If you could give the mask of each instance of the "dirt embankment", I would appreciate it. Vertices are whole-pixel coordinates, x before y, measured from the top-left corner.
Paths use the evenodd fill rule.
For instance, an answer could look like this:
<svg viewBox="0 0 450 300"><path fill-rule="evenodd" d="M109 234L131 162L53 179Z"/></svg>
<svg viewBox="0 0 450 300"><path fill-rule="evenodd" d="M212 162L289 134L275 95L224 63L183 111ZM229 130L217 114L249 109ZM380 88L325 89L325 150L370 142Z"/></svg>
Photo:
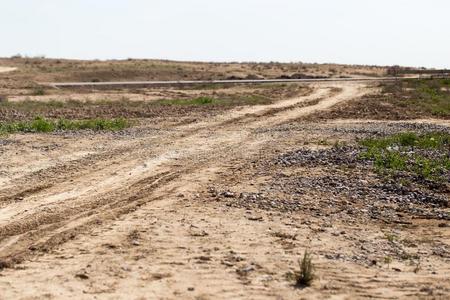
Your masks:
<svg viewBox="0 0 450 300"><path fill-rule="evenodd" d="M13 95L32 95L34 90L39 87L36 83L55 82L101 82L112 81L191 80L217 80L235 78L261 79L290 78L345 77L351 76L356 77L376 77L385 75L388 68L372 66L353 66L330 64L284 63L218 63L186 62L138 59L103 61L88 61L18 57L13 58L0 58L0 65L18 68L17 72L1 74L0 79L0 94Z"/></svg>

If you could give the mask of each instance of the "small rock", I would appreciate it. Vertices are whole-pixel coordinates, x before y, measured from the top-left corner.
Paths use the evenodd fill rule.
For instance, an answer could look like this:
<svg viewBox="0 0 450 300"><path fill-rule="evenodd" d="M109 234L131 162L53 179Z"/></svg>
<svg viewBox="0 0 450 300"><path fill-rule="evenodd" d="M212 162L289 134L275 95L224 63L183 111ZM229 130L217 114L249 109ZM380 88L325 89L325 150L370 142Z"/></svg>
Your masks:
<svg viewBox="0 0 450 300"><path fill-rule="evenodd" d="M128 266L125 265L121 267L123 271L130 272L132 269Z"/></svg>
<svg viewBox="0 0 450 300"><path fill-rule="evenodd" d="M194 237L203 237L208 236L208 233L206 231L202 230L191 230L190 235Z"/></svg>
<svg viewBox="0 0 450 300"><path fill-rule="evenodd" d="M224 191L226 192L221 193L222 196L226 198L234 198L235 196L235 194L229 191Z"/></svg>
<svg viewBox="0 0 450 300"><path fill-rule="evenodd" d="M241 276L245 276L249 273L255 270L254 266L248 265L250 266L247 266L243 268L237 269L236 272Z"/></svg>
<svg viewBox="0 0 450 300"><path fill-rule="evenodd" d="M211 261L211 257L209 256L198 256L200 257L196 257L196 259L204 262L209 261Z"/></svg>
<svg viewBox="0 0 450 300"><path fill-rule="evenodd" d="M247 219L251 221L263 221L263 217L261 216L248 216Z"/></svg>
<svg viewBox="0 0 450 300"><path fill-rule="evenodd" d="M226 266L228 267L232 267L235 265L231 262L227 261L222 261L221 263Z"/></svg>

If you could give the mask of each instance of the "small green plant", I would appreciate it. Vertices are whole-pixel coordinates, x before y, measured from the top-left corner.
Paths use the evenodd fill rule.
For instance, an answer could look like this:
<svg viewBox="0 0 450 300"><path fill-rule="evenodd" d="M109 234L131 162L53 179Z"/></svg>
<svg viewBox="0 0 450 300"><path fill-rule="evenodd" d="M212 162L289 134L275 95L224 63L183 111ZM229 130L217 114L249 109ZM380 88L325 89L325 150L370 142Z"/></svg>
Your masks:
<svg viewBox="0 0 450 300"><path fill-rule="evenodd" d="M32 121L29 127L31 130L29 131L42 132L51 132L55 130L55 124L52 122L45 119L41 117L37 117L34 121Z"/></svg>
<svg viewBox="0 0 450 300"><path fill-rule="evenodd" d="M45 89L41 87L38 87L34 89L32 93L32 95L37 96L42 96L46 94L46 93Z"/></svg>
<svg viewBox="0 0 450 300"><path fill-rule="evenodd" d="M413 270L416 275L421 269L421 261L422 260L418 259L417 263L414 264L414 270Z"/></svg>
<svg viewBox="0 0 450 300"><path fill-rule="evenodd" d="M327 146L331 145L329 141L325 140L320 140L318 143L318 144L323 146Z"/></svg>
<svg viewBox="0 0 450 300"><path fill-rule="evenodd" d="M347 146L347 142L345 141L341 141L337 140L339 141L335 141L334 146L333 144L334 148L343 148Z"/></svg>
<svg viewBox="0 0 450 300"><path fill-rule="evenodd" d="M304 258L299 261L300 269L296 281L296 286L299 287L310 286L313 280L315 279L314 268L312 261L312 259L310 253L306 250L303 257Z"/></svg>
<svg viewBox="0 0 450 300"><path fill-rule="evenodd" d="M385 233L385 237L388 241L392 243L396 241L397 240L397 236L393 234L387 233Z"/></svg>
<svg viewBox="0 0 450 300"><path fill-rule="evenodd" d="M387 256L385 257L384 258L384 263L388 265L388 268L390 268L390 264L391 264L393 260L392 257L388 256Z"/></svg>

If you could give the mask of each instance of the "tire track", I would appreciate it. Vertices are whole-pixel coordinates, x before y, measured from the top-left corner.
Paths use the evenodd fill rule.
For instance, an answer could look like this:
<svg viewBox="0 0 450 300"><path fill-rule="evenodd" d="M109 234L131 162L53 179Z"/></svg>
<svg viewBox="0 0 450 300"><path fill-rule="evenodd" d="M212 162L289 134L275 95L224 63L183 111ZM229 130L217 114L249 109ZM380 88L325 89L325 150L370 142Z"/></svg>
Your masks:
<svg viewBox="0 0 450 300"><path fill-rule="evenodd" d="M145 139L113 153L99 154L110 158L103 168L96 164L85 174L75 182L62 181L49 188L27 196L26 200L1 208L0 229L0 267L9 267L38 253L45 252L62 243L103 223L130 212L145 204L162 196L154 194L155 189L165 185L170 185L182 175L218 162L223 162L220 158L242 158L243 153L239 151L242 141L250 145L249 135L254 128L285 122L301 114L309 113L347 99L356 89L347 89L337 94L330 94L331 89L325 88L317 91L311 95L263 107L255 107L252 112L234 114L204 123L188 125L180 129L170 140L165 140L152 151L153 158L148 160L148 153L141 148L148 149L151 145ZM116 166L114 162L127 155L128 159ZM255 141L252 148L257 149L265 140ZM238 119L242 122L236 126L229 122ZM112 166L116 173L113 177L108 169ZM311 106L297 105L310 102L317 103ZM151 143L155 142L155 138L150 138ZM97 161L100 165L105 162ZM143 158L147 160L142 164Z"/></svg>

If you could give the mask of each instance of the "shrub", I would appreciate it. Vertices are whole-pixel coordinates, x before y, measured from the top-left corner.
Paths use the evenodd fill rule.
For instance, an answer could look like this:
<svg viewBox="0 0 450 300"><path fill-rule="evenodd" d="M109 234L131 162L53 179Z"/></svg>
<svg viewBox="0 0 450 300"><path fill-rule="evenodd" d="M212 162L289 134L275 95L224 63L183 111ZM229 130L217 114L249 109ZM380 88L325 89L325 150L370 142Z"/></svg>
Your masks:
<svg viewBox="0 0 450 300"><path fill-rule="evenodd" d="M55 124L52 122L45 119L41 117L37 117L34 121L32 121L29 127L31 130L29 131L42 132L51 132L55 130Z"/></svg>
<svg viewBox="0 0 450 300"><path fill-rule="evenodd" d="M34 89L32 93L32 95L37 96L42 96L46 94L46 93L45 89L41 87L38 87Z"/></svg>
<svg viewBox="0 0 450 300"><path fill-rule="evenodd" d="M310 286L315 277L314 271L314 267L312 263L312 259L308 251L305 251L303 258L299 262L300 267L300 271L297 277L296 284L299 287Z"/></svg>

